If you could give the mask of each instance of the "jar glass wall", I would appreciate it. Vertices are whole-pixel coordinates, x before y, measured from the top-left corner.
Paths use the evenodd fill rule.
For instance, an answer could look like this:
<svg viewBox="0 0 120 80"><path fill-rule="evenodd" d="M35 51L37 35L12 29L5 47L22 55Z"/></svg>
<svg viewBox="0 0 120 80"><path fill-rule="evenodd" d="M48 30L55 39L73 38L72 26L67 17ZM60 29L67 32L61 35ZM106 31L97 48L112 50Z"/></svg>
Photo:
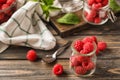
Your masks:
<svg viewBox="0 0 120 80"><path fill-rule="evenodd" d="M105 0L107 1L105 5L103 5L102 1L101 3L99 2L100 3L95 3L91 4L90 5L89 0L85 0L84 2L83 11L83 19L87 22L94 25L100 25L106 23L108 20L108 16L109 4L109 0Z"/></svg>
<svg viewBox="0 0 120 80"><path fill-rule="evenodd" d="M72 46L71 44L72 54L70 58L70 68L76 76L79 76L84 77L92 75L95 71L96 67L96 59L97 61L96 54L96 49L97 47L95 42L92 43L94 47L93 51L89 53L85 54L82 53L77 51L74 47L74 42L77 40L73 41Z"/></svg>

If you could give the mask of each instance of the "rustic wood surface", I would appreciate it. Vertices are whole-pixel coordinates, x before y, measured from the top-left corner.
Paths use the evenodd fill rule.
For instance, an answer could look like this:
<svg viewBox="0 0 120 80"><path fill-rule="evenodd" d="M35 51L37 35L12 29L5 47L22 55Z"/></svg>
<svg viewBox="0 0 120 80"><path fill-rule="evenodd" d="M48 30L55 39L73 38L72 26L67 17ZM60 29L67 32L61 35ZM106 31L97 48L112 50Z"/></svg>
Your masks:
<svg viewBox="0 0 120 80"><path fill-rule="evenodd" d="M105 24L100 26L96 26L88 25L89 27L86 29L77 33L75 33L72 35L68 37L64 38L61 38L51 27L50 29L57 40L57 45L55 49L48 51L46 51L36 50L39 57L38 61L34 62L29 62L31 61L26 60L26 52L31 49L31 48L15 46L11 46L4 52L0 54L0 80L120 80L120 17L118 17L118 19L115 23L111 23L111 21L109 21ZM95 72L92 76L83 78L75 76L71 71L69 68L69 58L71 54L71 50L70 47L63 53L59 56L58 56L57 60L53 63L49 64L44 63L41 59L41 57L47 54L52 54L56 49L64 44L69 40L72 41L77 38L81 38L81 39L86 36L93 36L91 35L98 36L96 37L100 40L106 41L108 45L107 49L103 52L101 52L97 59L97 68ZM64 68L64 74L63 74L60 76L55 76L52 72L52 70L53 66L57 63L62 64Z"/></svg>

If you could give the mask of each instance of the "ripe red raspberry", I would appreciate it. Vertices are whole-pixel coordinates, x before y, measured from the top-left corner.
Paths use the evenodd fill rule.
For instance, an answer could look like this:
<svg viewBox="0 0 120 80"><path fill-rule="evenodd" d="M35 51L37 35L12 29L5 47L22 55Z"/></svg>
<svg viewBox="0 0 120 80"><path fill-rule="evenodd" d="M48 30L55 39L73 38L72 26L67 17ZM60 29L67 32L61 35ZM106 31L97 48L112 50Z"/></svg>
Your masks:
<svg viewBox="0 0 120 80"><path fill-rule="evenodd" d="M78 56L77 59L79 62L80 63L84 62L85 61L90 61L90 57L84 56Z"/></svg>
<svg viewBox="0 0 120 80"><path fill-rule="evenodd" d="M87 70L81 66L76 66L75 69L76 74L82 75L86 74Z"/></svg>
<svg viewBox="0 0 120 80"><path fill-rule="evenodd" d="M84 38L83 39L82 41L84 44L88 42L92 43L94 41L92 37L88 36Z"/></svg>
<svg viewBox="0 0 120 80"><path fill-rule="evenodd" d="M86 17L87 21L92 22L94 22L94 19L89 13Z"/></svg>
<svg viewBox="0 0 120 80"><path fill-rule="evenodd" d="M97 43L99 44L97 45L99 50L102 51L106 49L107 48L107 44L103 41Z"/></svg>
<svg viewBox="0 0 120 80"><path fill-rule="evenodd" d="M90 37L97 45L97 40L96 36L90 36Z"/></svg>
<svg viewBox="0 0 120 80"><path fill-rule="evenodd" d="M83 47L83 51L85 51L85 53L89 53L93 51L94 50L94 46L93 43L87 42L86 42Z"/></svg>
<svg viewBox="0 0 120 80"><path fill-rule="evenodd" d="M103 0L102 2L102 6L106 6L108 4L108 0Z"/></svg>
<svg viewBox="0 0 120 80"><path fill-rule="evenodd" d="M55 75L61 75L63 72L63 66L60 64L55 64L53 68L53 70L52 70Z"/></svg>
<svg viewBox="0 0 120 80"><path fill-rule="evenodd" d="M5 14L4 13L0 13L0 20L3 20L5 18Z"/></svg>
<svg viewBox="0 0 120 80"><path fill-rule="evenodd" d="M89 14L88 13L87 11L84 11L84 15L85 17Z"/></svg>
<svg viewBox="0 0 120 80"><path fill-rule="evenodd" d="M103 1L101 0L94 0L98 3L101 3Z"/></svg>
<svg viewBox="0 0 120 80"><path fill-rule="evenodd" d="M2 4L6 3L7 0L0 0L0 4Z"/></svg>
<svg viewBox="0 0 120 80"><path fill-rule="evenodd" d="M94 17L92 18L96 17L97 13L97 11L93 9L92 9L89 14L89 16Z"/></svg>
<svg viewBox="0 0 120 80"><path fill-rule="evenodd" d="M94 23L100 23L102 21L101 18L97 17L96 19L95 17Z"/></svg>
<svg viewBox="0 0 120 80"><path fill-rule="evenodd" d="M82 41L78 40L76 40L73 45L74 45L74 47L79 53L83 48L84 43Z"/></svg>
<svg viewBox="0 0 120 80"><path fill-rule="evenodd" d="M78 60L78 56L76 55L70 57L70 61L72 68L74 66L78 66L80 62Z"/></svg>
<svg viewBox="0 0 120 80"><path fill-rule="evenodd" d="M7 2L6 3L10 5L14 2L16 1L14 0L7 0Z"/></svg>
<svg viewBox="0 0 120 80"><path fill-rule="evenodd" d="M96 3L98 4L94 3L92 6L92 9L98 10L99 9L103 6L102 5L101 3Z"/></svg>
<svg viewBox="0 0 120 80"><path fill-rule="evenodd" d="M86 62L82 62L83 69L84 67L86 70L90 70L94 68L95 66L95 64L91 61L87 62L86 60Z"/></svg>
<svg viewBox="0 0 120 80"><path fill-rule="evenodd" d="M35 61L37 59L37 55L35 50L29 50L27 53L26 58L31 61Z"/></svg>
<svg viewBox="0 0 120 80"><path fill-rule="evenodd" d="M99 50L97 47L96 51L96 55L98 55L100 51Z"/></svg>
<svg viewBox="0 0 120 80"><path fill-rule="evenodd" d="M91 6L94 2L95 4L95 0L87 0L88 5L90 5Z"/></svg>

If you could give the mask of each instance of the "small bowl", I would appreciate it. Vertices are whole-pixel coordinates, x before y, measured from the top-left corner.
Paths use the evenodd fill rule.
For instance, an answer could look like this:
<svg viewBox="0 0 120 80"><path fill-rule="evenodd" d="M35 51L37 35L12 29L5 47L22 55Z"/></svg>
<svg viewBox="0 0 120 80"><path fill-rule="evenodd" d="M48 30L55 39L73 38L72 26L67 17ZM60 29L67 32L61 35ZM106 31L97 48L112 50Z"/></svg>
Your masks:
<svg viewBox="0 0 120 80"><path fill-rule="evenodd" d="M1 5L8 5L9 7L2 9L0 9L0 24L2 24L4 22L8 21L8 20L16 10L16 8L17 4L16 6L17 2L18 1L14 0L15 1L10 4L8 4L6 3Z"/></svg>

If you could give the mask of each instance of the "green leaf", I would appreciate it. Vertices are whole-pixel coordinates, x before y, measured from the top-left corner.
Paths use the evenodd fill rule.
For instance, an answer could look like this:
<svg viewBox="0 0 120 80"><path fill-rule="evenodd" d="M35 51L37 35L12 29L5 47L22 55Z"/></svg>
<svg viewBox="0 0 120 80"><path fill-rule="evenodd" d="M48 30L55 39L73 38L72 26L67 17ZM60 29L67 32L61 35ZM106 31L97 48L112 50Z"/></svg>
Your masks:
<svg viewBox="0 0 120 80"><path fill-rule="evenodd" d="M40 1L46 5L53 5L54 0L42 0Z"/></svg>
<svg viewBox="0 0 120 80"><path fill-rule="evenodd" d="M119 12L120 11L120 7L116 2L115 0L110 0L110 8L115 12Z"/></svg>
<svg viewBox="0 0 120 80"><path fill-rule="evenodd" d="M61 8L56 7L52 6L49 6L49 10L54 10L52 11L56 10L60 10Z"/></svg>
<svg viewBox="0 0 120 80"><path fill-rule="evenodd" d="M66 14L62 17L58 19L57 20L58 23L67 24L78 24L80 21L79 17L75 14L73 13L68 13Z"/></svg>

